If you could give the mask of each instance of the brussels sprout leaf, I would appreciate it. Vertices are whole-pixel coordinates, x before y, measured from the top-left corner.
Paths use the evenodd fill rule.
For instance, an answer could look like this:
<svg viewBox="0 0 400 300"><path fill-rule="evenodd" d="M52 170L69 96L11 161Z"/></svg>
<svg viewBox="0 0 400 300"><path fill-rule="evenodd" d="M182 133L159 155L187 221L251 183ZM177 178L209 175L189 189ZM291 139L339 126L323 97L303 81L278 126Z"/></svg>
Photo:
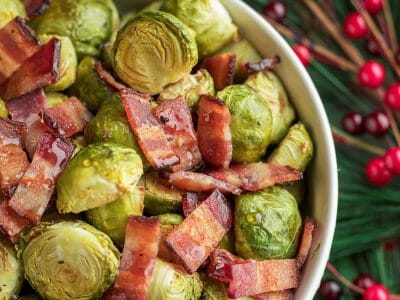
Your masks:
<svg viewBox="0 0 400 300"><path fill-rule="evenodd" d="M8 205L7 201L4 201L0 203L0 229L5 233L11 238L13 238L17 236L23 229L23 228L29 224L29 222L25 219L20 216Z"/></svg>
<svg viewBox="0 0 400 300"><path fill-rule="evenodd" d="M26 9L28 17L31 18L38 16L44 13L47 9L51 3L51 0L23 0L23 3Z"/></svg>
<svg viewBox="0 0 400 300"><path fill-rule="evenodd" d="M310 251L313 238L312 236L314 229L314 225L313 221L309 218L307 218L304 223L304 228L302 237L297 256L296 258L297 262L298 268L301 269L307 259L308 256Z"/></svg>
<svg viewBox="0 0 400 300"><path fill-rule="evenodd" d="M204 59L202 66L210 73L214 80L216 90L221 90L228 86L233 84L233 82L236 70L236 53L228 53L226 54L222 54L209 57Z"/></svg>

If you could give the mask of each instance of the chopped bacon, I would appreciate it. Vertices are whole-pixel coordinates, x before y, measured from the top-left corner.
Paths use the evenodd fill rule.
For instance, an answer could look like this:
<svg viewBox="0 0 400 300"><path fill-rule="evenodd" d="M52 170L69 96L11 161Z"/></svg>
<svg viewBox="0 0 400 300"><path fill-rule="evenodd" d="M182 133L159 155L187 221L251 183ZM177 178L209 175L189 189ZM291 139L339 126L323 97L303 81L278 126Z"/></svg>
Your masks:
<svg viewBox="0 0 400 300"><path fill-rule="evenodd" d="M11 238L16 237L29 223L29 222L20 216L8 205L7 201L4 201L0 203L0 228Z"/></svg>
<svg viewBox="0 0 400 300"><path fill-rule="evenodd" d="M299 269L301 269L307 259L308 256L311 248L313 237L314 225L313 221L309 218L306 218L304 225L303 233L301 241L296 259L297 263Z"/></svg>
<svg viewBox="0 0 400 300"><path fill-rule="evenodd" d="M44 133L48 132L52 132L52 130L46 125L42 123L40 119L38 119L33 123L31 124L25 137L24 146L29 155L30 158L33 158L36 149L39 142L40 138Z"/></svg>
<svg viewBox="0 0 400 300"><path fill-rule="evenodd" d="M187 272L191 274L195 272L202 264L222 239L225 234L231 227L233 222L232 211L225 197L216 189L209 197L186 218L183 223L174 229L166 239L166 244L176 256L178 263L184 266Z"/></svg>
<svg viewBox="0 0 400 300"><path fill-rule="evenodd" d="M199 102L198 121L198 126L197 131L200 151L205 160L212 166L220 168L228 168L232 157L232 153L233 149L232 144L232 137L230 128L231 114L225 103L217 98L206 95L202 95Z"/></svg>
<svg viewBox="0 0 400 300"><path fill-rule="evenodd" d="M0 29L0 86L31 56L39 50L39 41L32 29L28 26L22 18L17 17Z"/></svg>
<svg viewBox="0 0 400 300"><path fill-rule="evenodd" d="M225 264L232 264L244 261L244 259L234 255L228 251L220 248L216 248L210 255L210 261L207 272L209 276L213 278L222 282L228 283L229 280L225 271Z"/></svg>
<svg viewBox="0 0 400 300"><path fill-rule="evenodd" d="M31 92L37 89L51 84L57 81L59 72L60 50L61 45L59 39L53 38L46 44L40 47L40 49L32 56L16 71L9 78L0 88L0 95L5 101Z"/></svg>
<svg viewBox="0 0 400 300"><path fill-rule="evenodd" d="M103 63L99 61L96 61L95 65L94 63L94 68L97 74L100 78L102 80L112 88L116 90L117 91L121 89L126 89L127 87L123 84L117 81L112 74L108 71L106 69Z"/></svg>
<svg viewBox="0 0 400 300"><path fill-rule="evenodd" d="M198 146L197 139L193 124L191 113L188 106L181 98L176 98L178 99L164 101L154 109L154 114L167 137L167 139L172 149L179 158L180 159L180 163L172 167L172 171L176 171L189 169L197 165L201 162L201 155Z"/></svg>
<svg viewBox="0 0 400 300"><path fill-rule="evenodd" d="M201 200L199 199L199 195L195 193L187 192L188 193L183 193L182 198L182 203L183 213L185 218L189 216L201 203Z"/></svg>
<svg viewBox="0 0 400 300"><path fill-rule="evenodd" d="M9 205L20 215L24 217L33 223L38 223L45 211L52 195L55 189L55 180L64 168L69 159L71 158L74 150L74 145L53 133L47 132L41 136L32 161L29 167L21 179L16 189L14 194L10 200Z"/></svg>
<svg viewBox="0 0 400 300"><path fill-rule="evenodd" d="M164 132L153 115L151 109L151 99L150 95L139 93L132 89L122 89L119 91L121 99L131 127L138 141L140 147L147 159L153 167L153 168L158 169L169 167L179 162L179 159L171 148Z"/></svg>
<svg viewBox="0 0 400 300"><path fill-rule="evenodd" d="M218 189L225 194L240 194L241 190L237 187L223 181L218 180L210 176L205 174L192 172L188 171L181 171L174 173L169 176L169 181L171 185L183 191L194 192L211 192L216 189Z"/></svg>
<svg viewBox="0 0 400 300"><path fill-rule="evenodd" d="M280 56L276 55L271 58L265 58L261 60L258 62L247 62L242 64L242 68L245 73L254 73L266 70L273 70L281 61Z"/></svg>
<svg viewBox="0 0 400 300"><path fill-rule="evenodd" d="M256 300L292 300L294 296L293 294L293 290L285 290L283 291L273 292L260 294L258 295L252 295L252 298Z"/></svg>
<svg viewBox="0 0 400 300"><path fill-rule="evenodd" d="M43 14L47 9L51 3L51 0L23 0L24 5L26 9L28 17L31 18L33 18Z"/></svg>
<svg viewBox="0 0 400 300"><path fill-rule="evenodd" d="M27 129L25 124L19 122L8 120L7 120L0 118L0 145L5 145L12 144L21 146Z"/></svg>
<svg viewBox="0 0 400 300"><path fill-rule="evenodd" d="M229 53L225 54L221 54L205 58L203 62L203 67L210 73L214 80L215 87L217 90L221 90L228 86L233 84L233 81L236 70L236 60L237 58L235 53Z"/></svg>
<svg viewBox="0 0 400 300"><path fill-rule="evenodd" d="M71 97L62 103L54 107L45 109L41 112L41 116L44 122L48 127L52 128L59 134L67 138L72 136L78 133L83 131L86 126L90 121L92 117L91 113L88 110L76 97Z"/></svg>

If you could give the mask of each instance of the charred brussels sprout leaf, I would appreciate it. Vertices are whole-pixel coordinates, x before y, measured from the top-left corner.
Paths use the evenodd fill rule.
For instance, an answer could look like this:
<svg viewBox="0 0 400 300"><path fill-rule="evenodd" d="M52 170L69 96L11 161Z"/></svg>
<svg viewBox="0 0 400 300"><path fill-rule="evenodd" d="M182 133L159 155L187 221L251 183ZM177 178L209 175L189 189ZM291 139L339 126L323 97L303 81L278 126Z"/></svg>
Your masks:
<svg viewBox="0 0 400 300"><path fill-rule="evenodd" d="M16 17L19 16L23 18L27 17L26 16L26 11L24 6L21 0L1 0L0 3L0 28L1 28Z"/></svg>
<svg viewBox="0 0 400 300"><path fill-rule="evenodd" d="M13 245L7 241L0 238L0 299L12 299L12 297L18 293L23 283L24 277L23 265L21 261L18 257Z"/></svg>
<svg viewBox="0 0 400 300"><path fill-rule="evenodd" d="M7 119L9 114L8 109L3 100L0 97L0 117L5 118L3 119Z"/></svg>

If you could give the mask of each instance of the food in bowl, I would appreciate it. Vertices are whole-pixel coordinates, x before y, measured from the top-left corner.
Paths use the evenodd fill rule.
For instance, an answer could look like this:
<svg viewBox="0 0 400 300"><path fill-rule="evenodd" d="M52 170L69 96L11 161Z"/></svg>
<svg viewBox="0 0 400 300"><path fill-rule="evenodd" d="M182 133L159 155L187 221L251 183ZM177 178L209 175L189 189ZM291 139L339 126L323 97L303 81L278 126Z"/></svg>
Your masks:
<svg viewBox="0 0 400 300"><path fill-rule="evenodd" d="M29 22L13 15L0 31L6 51L0 53L0 91L2 114L0 121L0 172L1 200L0 204L1 256L4 266L0 273L0 281L10 288L0 290L0 295L7 299L19 293L23 279L14 272L23 273L31 291L46 299L207 299L291 297L299 283L301 271L309 253L314 223L300 212L299 206L305 199L303 174L313 157L314 144L304 124L296 118L295 110L274 68L279 68L279 57L262 58L247 40L239 37L237 28L219 1L186 1L166 0L154 4L137 13L130 12L120 24L113 1L71 1L53 0L49 7L33 4L25 6ZM10 250L9 242L15 242L18 253ZM91 25L79 26L88 17ZM14 57L12 51L19 51L18 58ZM17 40L17 49L10 47Z"/></svg>

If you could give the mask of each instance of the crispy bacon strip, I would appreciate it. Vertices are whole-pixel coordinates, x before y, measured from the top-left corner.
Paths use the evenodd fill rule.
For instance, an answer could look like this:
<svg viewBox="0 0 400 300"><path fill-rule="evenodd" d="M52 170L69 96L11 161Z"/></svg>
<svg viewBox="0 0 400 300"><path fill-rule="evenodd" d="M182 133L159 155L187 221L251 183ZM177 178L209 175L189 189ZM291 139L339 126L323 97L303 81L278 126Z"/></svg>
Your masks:
<svg viewBox="0 0 400 300"><path fill-rule="evenodd" d="M232 217L232 211L225 197L216 189L209 197L186 218L183 223L174 229L167 238L165 243L178 258L177 263L182 264L188 273L193 274L203 263L218 244L219 242L231 227L233 222Z"/></svg>
<svg viewBox="0 0 400 300"><path fill-rule="evenodd" d="M226 54L222 54L209 57L204 59L203 63L203 67L210 73L214 80L216 90L221 90L228 86L233 84L234 77L236 69L236 53L228 53Z"/></svg>
<svg viewBox="0 0 400 300"><path fill-rule="evenodd" d="M40 49L32 56L27 60L24 63L18 70L14 72L11 76L0 88L0 95L5 101L20 96L56 82L58 78L60 55L60 49L61 45L59 39L53 38L46 44L40 47Z"/></svg>
<svg viewBox="0 0 400 300"><path fill-rule="evenodd" d="M304 225L303 233L301 241L296 259L298 267L300 270L302 268L309 254L311 247L312 244L314 227L315 227L313 222L310 218L306 218Z"/></svg>
<svg viewBox="0 0 400 300"><path fill-rule="evenodd" d="M294 296L293 291L294 290L285 290L283 291L275 292L265 293L257 295L253 295L252 298L256 300L292 300Z"/></svg>
<svg viewBox="0 0 400 300"><path fill-rule="evenodd" d="M24 5L26 9L28 17L31 18L33 18L43 14L47 9L51 3L51 0L23 0Z"/></svg>
<svg viewBox="0 0 400 300"><path fill-rule="evenodd" d="M192 172L188 171L180 171L170 175L169 180L170 184L176 188L184 191L193 192L211 192L216 189L218 189L225 194L240 194L241 190L237 187L223 181L218 180L210 176L205 174Z"/></svg>
<svg viewBox="0 0 400 300"><path fill-rule="evenodd" d="M158 169L169 167L179 162L179 158L175 154L168 143L167 138L164 132L153 115L151 109L151 96L146 94L141 94L132 89L122 89L119 91L121 99L131 127L138 141L140 147L147 159L153 167L153 168Z"/></svg>
<svg viewBox="0 0 400 300"><path fill-rule="evenodd" d="M189 216L201 203L202 202L199 198L199 195L195 193L191 193L189 192L187 193L183 193L182 198L182 203L183 213L185 218Z"/></svg>
<svg viewBox="0 0 400 300"><path fill-rule="evenodd" d="M247 62L242 64L242 68L245 73L254 73L266 70L273 70L281 61L280 56L276 55L271 58L265 58L261 60L258 62Z"/></svg>
<svg viewBox="0 0 400 300"><path fill-rule="evenodd" d="M72 156L75 147L73 144L50 132L46 132L41 136L31 164L21 179L16 189L14 194L10 200L9 205L20 215L24 217L33 223L38 223L45 211L52 195L55 189L55 180L64 168L66 164Z"/></svg>
<svg viewBox="0 0 400 300"><path fill-rule="evenodd" d="M123 84L117 81L113 75L108 71L107 70L102 62L98 61L96 61L95 65L94 63L94 68L96 72L100 78L102 80L111 87L117 91L121 89L126 89L127 87Z"/></svg>
<svg viewBox="0 0 400 300"><path fill-rule="evenodd" d="M213 278L222 282L229 283L228 277L225 271L225 265L229 264L233 264L241 262L244 262L244 259L234 255L228 251L220 248L216 248L210 255L210 262L208 266L208 270L207 271L209 276Z"/></svg>
<svg viewBox="0 0 400 300"><path fill-rule="evenodd" d="M0 29L0 86L31 56L39 50L39 41L32 29L28 26L22 18L17 17Z"/></svg>
<svg viewBox="0 0 400 300"><path fill-rule="evenodd" d="M40 139L42 135L42 134L47 133L45 132L51 133L52 131L48 126L42 123L40 119L39 119L34 122L34 124L33 122L29 128L25 138L24 145L25 148L28 153L30 158L33 158Z"/></svg>
<svg viewBox="0 0 400 300"><path fill-rule="evenodd" d="M27 130L26 125L20 122L13 121L0 118L0 145L5 145L12 144L21 146L25 135Z"/></svg>
<svg viewBox="0 0 400 300"><path fill-rule="evenodd" d="M91 119L92 115L84 105L75 97L71 97L62 103L54 107L45 109L41 112L41 116L44 122L48 127L52 128L59 134L67 138L72 136L77 133L82 132Z"/></svg>
<svg viewBox="0 0 400 300"><path fill-rule="evenodd" d="M176 171L189 169L197 165L201 162L201 155L198 146L197 139L192 119L191 113L188 106L181 98L176 98L178 99L164 101L155 108L153 112L169 141L172 149L179 158L180 159L180 163L172 167L172 171Z"/></svg>
<svg viewBox="0 0 400 300"><path fill-rule="evenodd" d="M225 103L217 98L206 95L202 95L199 103L198 120L198 126L197 131L200 151L205 160L211 165L218 168L228 168L232 158L233 147L232 146L232 137L230 128L231 114Z"/></svg>
<svg viewBox="0 0 400 300"><path fill-rule="evenodd" d="M13 238L17 236L29 223L29 222L20 216L8 205L7 201L4 201L0 203L0 228L11 238Z"/></svg>

